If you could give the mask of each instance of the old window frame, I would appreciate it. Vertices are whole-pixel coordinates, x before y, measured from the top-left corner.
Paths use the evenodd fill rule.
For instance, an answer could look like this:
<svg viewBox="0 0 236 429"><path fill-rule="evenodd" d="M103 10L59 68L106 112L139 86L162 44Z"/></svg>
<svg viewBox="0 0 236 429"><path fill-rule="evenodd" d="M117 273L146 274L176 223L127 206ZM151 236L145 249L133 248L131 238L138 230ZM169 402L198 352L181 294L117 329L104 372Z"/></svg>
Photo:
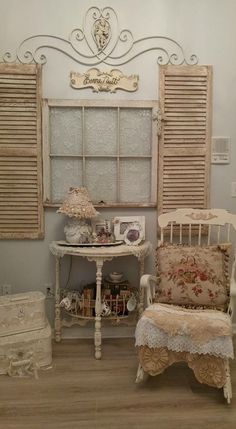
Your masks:
<svg viewBox="0 0 236 429"><path fill-rule="evenodd" d="M117 109L117 114L118 122L119 124L120 109L143 109L147 108L152 110L152 123L151 154L148 156L129 156L129 158L140 158L138 159L150 158L151 162L150 175L151 188L150 193L150 202L120 202L119 200L115 202L106 202L99 203L95 202L95 206L110 207L156 207L157 203L157 171L158 149L157 123L158 101L154 100L140 100L136 101L132 100L116 100L112 101L106 100L72 100L50 99L43 99L43 168L44 186L44 207L58 207L61 202L52 202L51 191L51 164L50 160L54 155L50 153L50 121L49 123L50 108L57 107L75 107L82 108L82 111L87 108L112 108ZM121 156L118 148L118 152L114 158L116 158L118 167ZM85 158L89 158L89 156L83 154L82 158L84 163ZM119 187L119 174L116 181L116 186ZM119 135L117 139L119 143Z"/></svg>

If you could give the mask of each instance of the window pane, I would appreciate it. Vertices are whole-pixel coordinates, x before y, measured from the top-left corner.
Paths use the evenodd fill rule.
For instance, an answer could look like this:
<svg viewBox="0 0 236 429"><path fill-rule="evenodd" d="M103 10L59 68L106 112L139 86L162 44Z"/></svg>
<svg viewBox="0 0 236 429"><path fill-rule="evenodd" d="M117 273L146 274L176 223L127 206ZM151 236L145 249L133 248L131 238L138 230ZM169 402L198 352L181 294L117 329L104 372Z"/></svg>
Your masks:
<svg viewBox="0 0 236 429"><path fill-rule="evenodd" d="M50 108L50 151L52 154L71 155L82 155L82 109L77 107L75 108L70 107L66 108L56 107L54 108Z"/></svg>
<svg viewBox="0 0 236 429"><path fill-rule="evenodd" d="M120 198L121 202L138 202L143 203L150 202L151 196L151 160L147 159L131 159L127 160L120 160Z"/></svg>
<svg viewBox="0 0 236 429"><path fill-rule="evenodd" d="M106 159L86 159L86 187L87 187L92 200L95 202L105 201L103 202L115 202L117 198L116 189L117 165L116 160Z"/></svg>
<svg viewBox="0 0 236 429"><path fill-rule="evenodd" d="M52 189L51 187L52 195L52 202L54 203L62 201L65 198L70 187L75 187L82 186L82 160L76 159L56 158L51 160L51 177Z"/></svg>
<svg viewBox="0 0 236 429"><path fill-rule="evenodd" d="M129 101L115 104L114 100L103 105L99 102L92 104L90 99L71 103L68 99L68 103L55 100L54 107L49 106L49 137L48 142L50 154L50 160L45 163L45 183L50 183L49 187L45 187L45 199L48 203L51 187L51 203L60 203L71 186L86 186L94 203L102 201L108 204L125 203L150 204L155 198L151 181L157 176L151 172L156 161L152 159L153 153L156 153L156 136L153 131L156 124L152 121L155 103L147 101L143 104Z"/></svg>
<svg viewBox="0 0 236 429"><path fill-rule="evenodd" d="M120 111L120 155L134 155L151 156L152 129L152 110L145 108L121 108Z"/></svg>
<svg viewBox="0 0 236 429"><path fill-rule="evenodd" d="M99 107L95 108L85 108L85 151L86 155L116 155L117 151L117 109L113 108L102 108Z"/></svg>

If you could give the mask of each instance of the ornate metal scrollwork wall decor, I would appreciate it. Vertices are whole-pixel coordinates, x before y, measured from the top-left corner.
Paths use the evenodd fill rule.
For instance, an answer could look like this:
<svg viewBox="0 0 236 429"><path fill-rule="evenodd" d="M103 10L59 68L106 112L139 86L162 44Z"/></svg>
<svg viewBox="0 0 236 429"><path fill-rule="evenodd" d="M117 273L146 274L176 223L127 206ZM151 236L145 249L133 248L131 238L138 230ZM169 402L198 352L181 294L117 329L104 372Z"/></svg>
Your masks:
<svg viewBox="0 0 236 429"><path fill-rule="evenodd" d="M87 10L84 19L82 29L74 29L71 33L68 40L57 36L49 35L37 35L29 37L22 41L17 50L15 56L10 52L6 52L3 57L3 62L13 62L18 61L22 63L29 63L34 62L40 64L46 63L47 59L44 51L48 49L52 49L64 54L79 64L87 66L95 66L102 63L112 66L121 66L131 61L135 58L150 51L155 51L158 53L157 60L157 64L168 64L179 65L184 64L193 65L198 63L198 59L194 54L186 58L183 49L179 43L169 37L161 36L151 36L142 38L135 40L130 30L124 29L120 31L118 19L117 15L113 8L107 7L100 9L94 6Z"/></svg>

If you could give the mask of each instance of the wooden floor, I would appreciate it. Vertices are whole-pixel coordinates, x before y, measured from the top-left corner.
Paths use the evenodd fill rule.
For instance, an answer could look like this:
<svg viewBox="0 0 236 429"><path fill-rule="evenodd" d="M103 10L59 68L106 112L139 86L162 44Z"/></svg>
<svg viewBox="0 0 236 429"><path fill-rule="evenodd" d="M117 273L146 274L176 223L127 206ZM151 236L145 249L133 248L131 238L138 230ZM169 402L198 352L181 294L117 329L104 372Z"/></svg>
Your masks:
<svg viewBox="0 0 236 429"><path fill-rule="evenodd" d="M231 367L234 397L230 406L224 402L222 391L199 384L195 379L191 371L183 365L170 367L164 374L156 377L150 377L142 384L137 386L134 382L137 365L137 358L133 339L111 339L103 341L103 356L101 361L94 360L93 340L65 340L53 346L53 368L46 371L40 371L38 380L30 378L16 379L1 375L0 398L0 429L133 429L173 429L177 428L186 429L224 429L236 428L236 363L232 363Z"/></svg>

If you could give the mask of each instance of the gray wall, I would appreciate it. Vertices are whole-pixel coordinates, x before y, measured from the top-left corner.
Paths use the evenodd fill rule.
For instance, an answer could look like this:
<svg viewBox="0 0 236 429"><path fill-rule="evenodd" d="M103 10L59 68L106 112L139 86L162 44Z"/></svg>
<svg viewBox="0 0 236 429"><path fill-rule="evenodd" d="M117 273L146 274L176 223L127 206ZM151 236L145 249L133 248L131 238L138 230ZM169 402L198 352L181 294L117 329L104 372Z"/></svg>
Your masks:
<svg viewBox="0 0 236 429"><path fill-rule="evenodd" d="M236 159L235 94L236 80L235 76L236 64L235 48L236 30L235 22L236 4L234 0L217 1L213 0L150 0L146 2L142 0L110 0L106 1L74 0L0 0L1 19L0 34L0 59L7 50L14 51L25 38L38 34L56 35L66 39L73 29L82 27L84 16L90 6L104 7L109 6L114 8L118 16L120 29L130 29L135 39L156 35L160 35L172 38L182 45L187 55L193 53L197 54L200 64L213 64L213 136L228 136L231 140L231 164L223 166L213 165L211 172L211 206L236 212L236 198L231 197L231 182L236 180L235 163ZM41 290L45 293L45 284L54 284L54 259L48 248L50 241L64 238L63 230L64 218L53 209L45 209L45 239L41 241L1 241L0 246L0 287L6 283L11 284L14 292L33 290ZM138 74L140 78L139 88L137 92L131 94L121 91L114 94L94 94L91 90L75 91L69 85L69 71L85 72L89 67L79 65L69 58L54 51L47 50L48 63L44 66L43 79L43 96L48 98L121 99L158 99L158 74L157 55L154 50L119 68L126 74ZM102 209L101 214L108 218L117 215L146 215L147 237L156 247L156 220L157 214L155 209L142 209L118 210ZM90 270L89 262L73 263L71 279L71 285L92 280L95 272ZM110 266L106 265L104 270L114 269L124 271L130 281L137 282L137 265L132 259L113 262ZM53 321L53 300L48 300L47 309L50 320ZM146 268L148 272L154 272L154 262L151 256L147 261ZM67 279L69 261L65 260L63 268L63 282ZM104 70L112 68L101 64L99 68ZM117 335L117 331L109 330L108 335ZM84 331L78 334L90 333L91 327Z"/></svg>

